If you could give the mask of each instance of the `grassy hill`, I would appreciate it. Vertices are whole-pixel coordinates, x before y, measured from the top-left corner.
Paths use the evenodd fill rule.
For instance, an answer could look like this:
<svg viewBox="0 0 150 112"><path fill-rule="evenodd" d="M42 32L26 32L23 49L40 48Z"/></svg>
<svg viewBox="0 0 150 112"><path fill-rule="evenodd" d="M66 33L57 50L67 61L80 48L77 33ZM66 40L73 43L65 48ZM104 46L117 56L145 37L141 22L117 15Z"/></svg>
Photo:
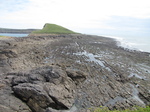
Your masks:
<svg viewBox="0 0 150 112"><path fill-rule="evenodd" d="M54 24L47 24L49 23L45 24L42 30L33 31L31 34L76 34L76 32L74 32L68 29L58 25Z"/></svg>

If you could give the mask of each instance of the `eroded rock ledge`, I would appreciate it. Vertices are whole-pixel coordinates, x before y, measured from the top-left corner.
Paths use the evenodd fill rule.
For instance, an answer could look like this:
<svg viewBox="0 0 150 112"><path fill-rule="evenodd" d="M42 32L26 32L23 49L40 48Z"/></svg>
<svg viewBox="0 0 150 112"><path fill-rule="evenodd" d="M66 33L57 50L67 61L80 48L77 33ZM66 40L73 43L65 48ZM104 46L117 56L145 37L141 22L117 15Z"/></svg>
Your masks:
<svg viewBox="0 0 150 112"><path fill-rule="evenodd" d="M135 105L142 106L150 105L150 53L141 52L137 51L133 51L118 47L113 39L95 36L75 34L74 35L68 34L70 35L31 35L28 37L7 39L5 40L0 40L0 108L1 112L16 112L14 111L23 112L86 112L88 108L92 108L102 106L106 106L110 109L122 109L129 108Z"/></svg>

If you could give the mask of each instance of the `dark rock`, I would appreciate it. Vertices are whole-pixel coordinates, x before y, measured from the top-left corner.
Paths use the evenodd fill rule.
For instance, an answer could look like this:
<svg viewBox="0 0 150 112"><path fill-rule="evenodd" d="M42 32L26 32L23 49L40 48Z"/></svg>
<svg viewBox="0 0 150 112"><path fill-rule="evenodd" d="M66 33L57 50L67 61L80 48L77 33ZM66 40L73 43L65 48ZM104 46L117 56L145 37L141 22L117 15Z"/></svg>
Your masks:
<svg viewBox="0 0 150 112"><path fill-rule="evenodd" d="M70 108L74 102L74 97L73 84L71 87L71 81L69 85L67 81L65 85L59 84L61 85L56 85L52 83L48 83L34 84L27 84L29 83L20 84L16 86L13 87L13 90L16 95L17 96L24 101L27 102L28 106L34 111L38 111L39 110L43 111L48 107L50 107L61 110L62 108L62 110Z"/></svg>
<svg viewBox="0 0 150 112"><path fill-rule="evenodd" d="M85 79L86 81L86 75L87 77L86 73L79 71L72 70L70 69L71 70L67 69L66 72L69 78L70 77L74 82L75 80L76 84L82 83Z"/></svg>
<svg viewBox="0 0 150 112"><path fill-rule="evenodd" d="M17 52L15 50L11 50L7 49L7 50L2 51L0 52L1 56L2 54L9 58L12 58L17 57Z"/></svg>
<svg viewBox="0 0 150 112"><path fill-rule="evenodd" d="M0 100L1 98L0 103L0 112L14 112L18 111L23 112L31 112L30 108L23 102L21 100L14 96L12 91L11 88L6 85L4 86L2 87L4 88L0 88Z"/></svg>
<svg viewBox="0 0 150 112"><path fill-rule="evenodd" d="M75 96L74 97L75 91L75 85L69 77L65 77L67 76L64 71L63 71L58 67L47 67L49 66L40 68L30 71L32 73L30 74L26 74L20 73L13 77L12 82L13 90L16 96L27 103L27 104L32 110L37 112L38 111L40 110L40 112L45 111L46 108L50 107L52 108L61 110L68 109L71 107L74 102Z"/></svg>
<svg viewBox="0 0 150 112"><path fill-rule="evenodd" d="M63 72L60 68L56 67L48 66L46 67L42 67L31 71L31 73L36 74L38 74L44 77L46 82L55 83L60 83L62 79L63 76L64 78L64 70Z"/></svg>
<svg viewBox="0 0 150 112"><path fill-rule="evenodd" d="M143 100L146 105L150 105L150 94L149 90L148 90L144 87L139 87L141 88L139 92L139 96L141 100L142 98L142 102Z"/></svg>
<svg viewBox="0 0 150 112"><path fill-rule="evenodd" d="M20 74L16 73L15 76L13 76L11 84L13 85L11 86L13 86L23 83L32 83L45 82L45 81L44 77L39 74L30 74L18 73Z"/></svg>
<svg viewBox="0 0 150 112"><path fill-rule="evenodd" d="M55 103L47 94L43 89L44 88L40 85L30 84L26 84L26 83L24 84L20 84L16 86L13 87L13 90L16 95L20 98L27 103L27 104L32 110L33 111L40 112L44 112L44 109L50 106L55 105Z"/></svg>

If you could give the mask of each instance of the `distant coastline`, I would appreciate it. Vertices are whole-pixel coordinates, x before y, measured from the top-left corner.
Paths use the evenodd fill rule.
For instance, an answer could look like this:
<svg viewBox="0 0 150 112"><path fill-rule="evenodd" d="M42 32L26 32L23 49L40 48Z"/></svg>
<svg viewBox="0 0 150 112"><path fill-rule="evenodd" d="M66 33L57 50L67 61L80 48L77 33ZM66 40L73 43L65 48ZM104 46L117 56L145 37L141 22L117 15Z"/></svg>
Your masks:
<svg viewBox="0 0 150 112"><path fill-rule="evenodd" d="M38 29L16 29L4 28L0 28L0 33L13 33L17 34L15 33L22 34L28 34L32 32L33 31L40 30Z"/></svg>

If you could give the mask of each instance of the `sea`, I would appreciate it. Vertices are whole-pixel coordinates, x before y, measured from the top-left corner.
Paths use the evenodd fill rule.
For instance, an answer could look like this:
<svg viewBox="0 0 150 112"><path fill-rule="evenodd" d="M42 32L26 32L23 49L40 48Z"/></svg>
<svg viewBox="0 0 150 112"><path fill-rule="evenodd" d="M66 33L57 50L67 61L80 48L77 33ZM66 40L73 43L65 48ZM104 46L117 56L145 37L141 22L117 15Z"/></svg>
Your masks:
<svg viewBox="0 0 150 112"><path fill-rule="evenodd" d="M0 33L1 36L5 36L16 37L25 37L29 35L27 34L21 34L15 33L17 34L13 33Z"/></svg>
<svg viewBox="0 0 150 112"><path fill-rule="evenodd" d="M109 36L110 37L116 39L118 42L118 46L123 46L121 47L127 48L132 50L136 50L144 52L149 52L150 54L150 37L144 37L140 38L134 37L123 37Z"/></svg>
<svg viewBox="0 0 150 112"><path fill-rule="evenodd" d="M150 54L150 37L145 37L137 38L136 36L134 37L127 37L123 36L121 38L121 36L119 37L111 35L99 35L101 36L113 38L117 40L118 42L118 46L123 46L121 47L127 48L133 50L137 50L145 52L149 52ZM29 35L27 34L21 34L7 33L0 33L0 35L4 36L19 37L24 37Z"/></svg>

